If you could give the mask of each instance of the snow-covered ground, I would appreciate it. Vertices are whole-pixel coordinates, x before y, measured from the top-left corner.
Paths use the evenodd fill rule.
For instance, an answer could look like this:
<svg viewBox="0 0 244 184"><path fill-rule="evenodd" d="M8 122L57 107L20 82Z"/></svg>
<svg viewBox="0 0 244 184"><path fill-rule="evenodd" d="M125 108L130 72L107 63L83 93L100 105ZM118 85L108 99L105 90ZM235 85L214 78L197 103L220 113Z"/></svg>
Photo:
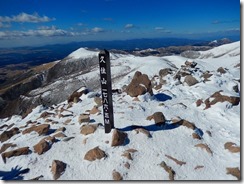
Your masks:
<svg viewBox="0 0 244 184"><path fill-rule="evenodd" d="M53 180L50 166L54 160L60 160L68 165L58 180L113 180L112 174L114 170L120 173L124 180L169 180L168 173L159 165L163 161L175 171L175 180L237 180L234 176L227 174L226 168L240 168L240 152L232 153L224 147L226 142L232 142L240 147L240 104L234 107L228 102L218 103L205 110L205 103L197 107L195 102L199 99L205 100L217 91L223 90L222 94L229 96L239 96L239 93L234 92L232 87L239 84L236 80L240 79L240 68L235 67L240 61L240 41L230 44L221 46L208 51L201 52L200 58L192 60L179 56L173 56L157 57L153 56L143 57L138 57L131 55L121 55L111 54L111 69L113 80L112 88L120 88L129 84L135 72L139 71L148 75L151 80L161 69L170 68L174 71L174 74L165 76L166 83L159 89L153 89L154 97L147 94L138 97L140 101L136 101L125 93L113 95L114 115L115 127L128 134L128 139L123 146L113 147L111 145L113 131L108 134L104 134L104 129L101 125L93 134L85 135L80 134L81 124L77 121L80 114L85 113L96 105L93 97L101 91L93 91L82 95L79 102L68 108L67 101L47 109L39 105L28 116L23 119L19 116L14 116L0 120L0 126L13 124L22 131L26 129L26 121L36 121L41 124L49 124L44 120L49 119L57 123L50 124L52 131L65 126L64 134L72 139L64 142L64 138L56 138L60 141L55 142L48 151L41 155L34 153L33 146L46 136L39 136L35 131L24 135L20 133L15 135L5 142L1 142L0 147L7 143L12 143L18 146L9 148L4 152L28 146L32 153L25 155L7 158L5 163L0 158L0 179L11 179L11 169L17 166L23 169L30 168L29 172L21 175L25 181L42 175L41 180ZM173 78L175 73L187 60L196 62L199 69L192 74L199 82L193 86L189 86L183 83L178 85ZM91 162L84 159L85 154L91 149L98 146L105 152L108 157ZM195 124L197 128L195 132L202 136L201 140L193 139L192 135L194 131L184 126L172 126L174 118L184 119ZM146 118L156 112L162 112L167 120L166 125L155 128L154 121ZM97 53L81 48L68 56L76 58L97 55ZM153 127L149 130L152 137L149 138L144 134L128 129L132 125L138 125L146 127ZM90 114L91 124L103 123L103 113ZM132 154L132 161L122 155L127 149L134 149L138 151ZM89 79L98 77L98 68L84 75ZM201 76L204 71L209 71L213 74L206 83ZM212 155L202 148L194 146L201 143L206 145L212 150ZM44 111L56 114L48 118L39 118ZM216 71L220 67L228 69L225 74L221 74ZM180 165L165 155L170 156L186 164ZM57 116L61 108L69 110L62 112L64 117ZM0 129L0 134L7 130L7 127ZM124 165L128 162L130 166L128 170ZM72 121L67 124L63 124L68 119ZM50 131L50 136L57 134ZM103 107L98 107L101 112ZM7 173L1 176L1 172Z"/></svg>

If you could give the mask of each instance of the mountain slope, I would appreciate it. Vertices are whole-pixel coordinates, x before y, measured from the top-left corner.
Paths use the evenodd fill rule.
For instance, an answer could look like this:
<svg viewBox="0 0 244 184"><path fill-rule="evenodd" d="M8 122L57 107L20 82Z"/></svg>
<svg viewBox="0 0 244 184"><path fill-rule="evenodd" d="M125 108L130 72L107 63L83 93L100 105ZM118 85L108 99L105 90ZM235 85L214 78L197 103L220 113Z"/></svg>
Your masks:
<svg viewBox="0 0 244 184"><path fill-rule="evenodd" d="M21 132L0 143L1 149L5 143L13 143L17 146L6 148L5 152L28 146L30 150L29 155L14 156L6 159L6 163L0 159L1 168L6 174L1 179L14 178L9 171L17 166L23 169L30 168L29 172L24 174L17 173L17 176L22 176L25 181L40 176L39 180L53 180L51 168L53 160L59 160L67 164L65 170L58 180L112 180L114 171L118 171L124 180L169 180L169 174L162 166L163 161L174 171L173 178L177 180L237 180L234 176L228 173L231 168L240 168L240 152L233 153L227 149L226 143L230 142L235 143L236 147L240 146L240 103L234 104L227 101L228 97L239 98L240 81L240 68L236 65L240 63L238 51L238 44L240 49L240 41L230 45L225 45L215 48L207 53L202 51L200 56L194 60L178 56L172 56L158 57L154 56L140 57L129 55L111 53L111 69L113 81L112 83L113 89L124 89L131 81L136 71L147 74L153 85L153 97L147 93L136 98L130 96L124 91L120 94L113 94L115 127L120 131L127 133L128 137L123 146L111 147L114 130L108 134L104 134L103 121L102 106L94 109L96 98L100 96L99 79L99 70L96 65L87 72L78 74L72 79L59 78L56 83L65 89L67 83L77 81L81 81L85 79L89 92L81 95L78 102L69 104L65 101L50 107L38 106L23 119L19 116L14 116L0 120L0 134L17 126ZM49 142L49 150L40 155L36 154L33 146L42 139L49 136L55 137L55 131L64 126L66 130L62 130L66 137L56 137L57 141L53 143ZM106 153L106 157L92 162L84 159L87 152L97 146ZM30 121L35 125L50 124L50 129L45 135L39 135L34 131L23 134L31 126ZM155 126L154 120L148 118L156 112L162 112L166 120L165 125ZM87 52L91 53L83 48L66 57L73 57L77 60L84 58ZM86 135L80 134L86 124L97 126L96 132ZM46 87L31 93L41 93L41 90L48 92L42 94L52 99L51 85ZM79 123L79 118L82 113L89 114L90 122ZM186 81L187 76L193 76L198 82L190 87ZM170 68L172 71L163 76L161 69ZM197 65L193 67L187 66L186 60L190 63L194 61ZM128 149L133 149L137 151L128 155ZM200 99L204 102L199 105L195 103ZM178 124L179 120L183 120L184 124ZM212 103L217 99L223 102ZM207 107L207 98L211 106ZM215 57L221 52L221 57ZM177 75L182 76L178 81ZM66 59L60 62L69 62ZM218 68L223 67L224 72ZM98 53L94 50L94 56ZM236 54L228 54L232 52Z"/></svg>

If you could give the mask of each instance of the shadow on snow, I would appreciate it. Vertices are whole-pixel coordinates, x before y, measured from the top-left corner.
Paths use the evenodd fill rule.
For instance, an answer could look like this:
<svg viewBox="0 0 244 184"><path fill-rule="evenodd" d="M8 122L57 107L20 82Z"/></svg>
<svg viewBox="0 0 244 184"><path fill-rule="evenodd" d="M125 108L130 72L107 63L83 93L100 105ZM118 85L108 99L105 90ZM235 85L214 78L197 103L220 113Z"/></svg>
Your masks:
<svg viewBox="0 0 244 184"><path fill-rule="evenodd" d="M23 169L20 167L16 166L16 167L11 169L11 171L1 171L0 169L0 179L3 180L23 180L23 176L20 175L28 173L30 169L29 168L25 169Z"/></svg>

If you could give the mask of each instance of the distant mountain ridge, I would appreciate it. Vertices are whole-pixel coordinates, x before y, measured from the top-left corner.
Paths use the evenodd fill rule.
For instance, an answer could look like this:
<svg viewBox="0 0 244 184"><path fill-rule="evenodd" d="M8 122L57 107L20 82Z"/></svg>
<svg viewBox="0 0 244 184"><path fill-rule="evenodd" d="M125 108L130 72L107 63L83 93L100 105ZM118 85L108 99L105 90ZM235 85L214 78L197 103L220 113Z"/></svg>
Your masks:
<svg viewBox="0 0 244 184"><path fill-rule="evenodd" d="M197 46L211 46L211 47L220 45L208 45L213 41L195 40L191 39L175 38L156 38L154 39L137 39L125 40L103 41L95 41L75 42L66 44L62 44L48 45L37 47L29 47L9 48L3 49L5 48L0 48L0 68L7 65L16 64L20 64L23 68L23 63L32 66L36 66L45 63L51 62L57 60L59 60L63 58L73 51L78 49L81 47L86 47L96 49L109 49L107 50L113 49L127 51L141 50L150 48L154 49L157 48L173 46L182 46L186 45ZM10 67L15 67L14 65Z"/></svg>

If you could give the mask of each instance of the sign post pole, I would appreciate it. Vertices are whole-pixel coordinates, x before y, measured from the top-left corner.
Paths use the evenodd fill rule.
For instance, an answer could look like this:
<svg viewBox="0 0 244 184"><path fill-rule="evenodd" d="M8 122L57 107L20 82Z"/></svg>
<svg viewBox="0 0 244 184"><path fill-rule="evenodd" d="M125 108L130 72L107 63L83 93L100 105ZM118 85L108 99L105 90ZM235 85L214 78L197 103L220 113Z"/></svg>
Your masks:
<svg viewBox="0 0 244 184"><path fill-rule="evenodd" d="M110 133L112 128L114 128L114 120L113 111L112 92L111 78L110 59L109 52L106 50L104 50L99 53L99 59L100 73L101 91L102 97L103 109L104 121L105 133Z"/></svg>

